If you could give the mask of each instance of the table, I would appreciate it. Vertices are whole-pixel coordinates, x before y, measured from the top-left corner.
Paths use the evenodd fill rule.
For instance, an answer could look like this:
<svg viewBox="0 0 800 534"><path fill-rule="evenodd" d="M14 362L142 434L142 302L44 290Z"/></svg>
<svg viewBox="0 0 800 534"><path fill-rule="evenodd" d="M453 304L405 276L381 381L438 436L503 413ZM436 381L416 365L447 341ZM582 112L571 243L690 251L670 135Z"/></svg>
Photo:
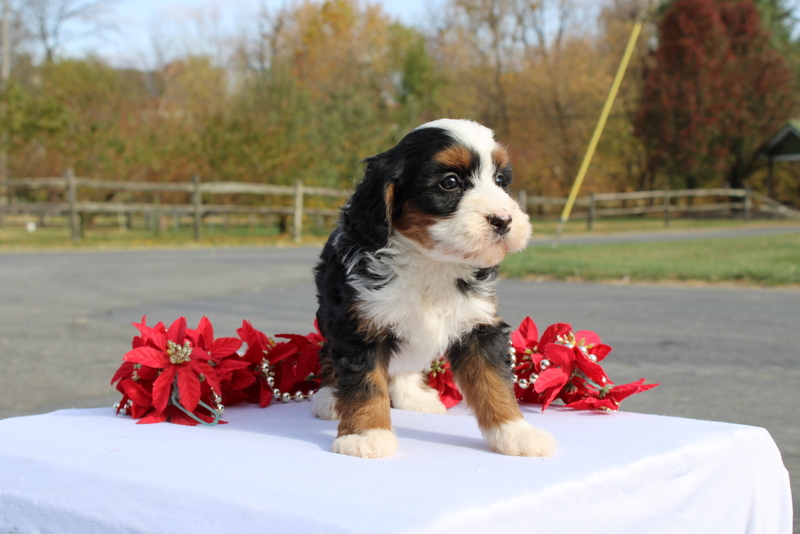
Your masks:
<svg viewBox="0 0 800 534"><path fill-rule="evenodd" d="M383 532L396 533L540 532L791 533L792 507L788 476L778 450L767 431L758 427L639 414L578 412L552 407L542 414L537 406L522 406L528 421L553 433L559 441L559 452L550 459L508 457L489 452L471 415L461 404L444 416L392 410L393 423L399 438L399 452L389 459L367 460L329 453L337 423L312 418L307 402L267 407L233 406L225 410L226 425L189 427L170 424L138 425L128 417L114 415L111 408L63 410L41 415L0 420L0 532L117 533Z"/></svg>

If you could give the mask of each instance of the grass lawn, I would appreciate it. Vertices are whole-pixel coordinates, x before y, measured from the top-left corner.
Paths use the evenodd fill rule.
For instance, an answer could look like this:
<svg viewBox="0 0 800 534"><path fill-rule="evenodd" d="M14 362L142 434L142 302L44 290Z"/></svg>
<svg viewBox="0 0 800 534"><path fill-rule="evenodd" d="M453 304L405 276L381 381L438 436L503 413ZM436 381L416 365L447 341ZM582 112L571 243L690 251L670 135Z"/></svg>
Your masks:
<svg viewBox="0 0 800 534"><path fill-rule="evenodd" d="M112 227L104 227L87 231L85 236L79 243L72 243L69 229L62 227L42 227L31 233L24 228L16 227L0 227L0 252L46 250L121 249L134 249L159 247L170 248L226 247L247 246L290 246L294 244L291 235L279 234L274 227L234 227L226 229L219 226L213 229L205 228L200 242L194 240L192 228L186 228L156 232L142 229L124 230ZM309 234L303 237L303 244L323 244L328 235Z"/></svg>
<svg viewBox="0 0 800 534"><path fill-rule="evenodd" d="M508 256L501 267L505 277L547 277L559 279L656 281L666 280L679 281L732 282L760 285L777 285L800 284L800 233L773 236L651 243L568 245L562 242L555 251L549 245L529 247L525 252ZM142 228L125 230L111 224L88 230L85 237L77 244L71 243L69 231L63 225L40 227L29 233L23 225L0 227L0 251L123 249L162 247L177 248L256 246L290 246L294 244L291 236L278 233L276 226L205 226L201 242L194 241L191 228L163 229L158 232ZM605 219L598 222L592 234L657 231L663 231L663 224L657 219L632 218L628 219ZM695 230L717 228L737 228L765 225L797 225L797 222L758 222L744 223L739 220L700 220L683 219L673 221L669 230ZM312 228L303 238L303 245L322 245L330 228ZM553 236L556 226L555 222L534 221L535 237ZM565 227L565 235L585 233L585 223L575 220Z"/></svg>
<svg viewBox="0 0 800 534"><path fill-rule="evenodd" d="M501 271L504 276L511 277L546 276L561 279L658 281L662 280L719 282L728 281L771 286L777 285L800 284L800 233L782 235L668 242L583 245L560 245L554 250L549 246L535 246L510 256L503 262Z"/></svg>
<svg viewBox="0 0 800 534"><path fill-rule="evenodd" d="M662 220L654 217L624 217L613 218L609 217L596 220L591 231L586 231L586 220L569 220L563 230L563 235L587 235L650 232L747 228L759 226L797 226L799 221L790 219L765 219L746 222L740 219L708 218L698 219L684 218L671 220L669 227L665 227ZM534 238L554 237L559 223L554 220L533 220Z"/></svg>

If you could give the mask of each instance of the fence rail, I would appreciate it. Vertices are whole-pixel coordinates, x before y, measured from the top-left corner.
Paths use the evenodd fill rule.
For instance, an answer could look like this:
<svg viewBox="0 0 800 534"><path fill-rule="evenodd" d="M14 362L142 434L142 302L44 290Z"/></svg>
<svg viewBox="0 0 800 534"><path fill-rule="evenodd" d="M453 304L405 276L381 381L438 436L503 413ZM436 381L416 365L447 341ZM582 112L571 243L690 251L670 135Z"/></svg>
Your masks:
<svg viewBox="0 0 800 534"><path fill-rule="evenodd" d="M300 180L294 186L232 182L202 182L196 174L188 183L124 182L78 177L69 168L62 177L26 178L10 178L5 183L10 191L16 188L52 188L61 191L62 201L0 204L0 217L9 214L68 215L73 241L80 241L82 233L81 220L85 214L119 214L148 213L184 215L193 216L194 238L200 240L202 232L203 218L210 214L226 213L235 214L283 215L292 217L292 231L295 241L301 241L304 215L336 216L341 199L348 198L352 191L337 189L305 186ZM783 217L800 219L800 210L786 206L768 196L745 189L715 188L711 189L671 190L592 194L576 199L575 206L586 209L573 214L572 219L586 219L588 230L599 217L656 214L662 214L665 226L669 226L670 219L677 214L721 211L730 214L740 212L744 220L749 220L755 211ZM160 203L158 195L154 202L91 201L79 199L79 188L120 192L183 193L189 195L190 203ZM261 206L204 203L203 195L228 195L244 194L279 197L287 197L292 200L284 205ZM558 197L529 196L521 190L519 202L529 210L542 212L549 208L565 206L566 199ZM306 205L306 197L320 197L334 200L326 201L327 207L312 207ZM712 202L695 202L702 198L714 199Z"/></svg>
<svg viewBox="0 0 800 534"><path fill-rule="evenodd" d="M337 207L308 207L304 198L312 196L339 199L350 197L351 191L328 188L306 186L299 180L292 186L235 182L203 182L195 175L189 183L124 182L78 177L69 168L63 177L27 178L11 178L6 181L7 188L52 188L62 190L63 201L59 202L38 202L0 205L0 214L35 213L39 215L69 215L71 231L73 241L79 241L82 235L80 220L82 214L169 213L179 215L194 215L194 238L201 239L203 216L214 213L269 214L293 216L293 238L299 243L303 234L303 215L335 216L339 211ZM107 189L119 192L148 192L152 193L173 192L190 194L191 202L187 204L108 201L102 202L78 200L78 188ZM225 195L245 194L289 197L293 199L292 205L255 206L203 203L203 195Z"/></svg>
<svg viewBox="0 0 800 534"><path fill-rule="evenodd" d="M755 211L791 218L800 219L800 211L784 205L770 197L744 189L713 188L703 189L667 190L593 194L575 200L575 206L587 208L582 212L577 212L572 215L572 219L587 219L587 229L591 230L595 221L601 217L653 214L658 213L663 215L665 226L669 226L670 219L674 214L720 212L733 213L740 211L743 218L748 221ZM524 204L530 209L565 205L567 199L556 197L538 197L524 195ZM694 202L700 198L720 199L719 197L727 198L722 202ZM686 203L680 203L681 199L687 199Z"/></svg>

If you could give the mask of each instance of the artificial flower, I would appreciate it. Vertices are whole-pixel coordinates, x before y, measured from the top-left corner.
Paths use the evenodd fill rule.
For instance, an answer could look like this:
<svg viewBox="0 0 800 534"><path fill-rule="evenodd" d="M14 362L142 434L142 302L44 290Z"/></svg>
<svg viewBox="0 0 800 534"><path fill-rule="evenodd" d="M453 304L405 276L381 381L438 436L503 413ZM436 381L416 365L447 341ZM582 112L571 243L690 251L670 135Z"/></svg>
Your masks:
<svg viewBox="0 0 800 534"><path fill-rule="evenodd" d="M511 341L516 359L514 367L515 378L515 395L519 401L542 404L544 410L557 399L570 407L584 409L617 409L622 399L632 394L650 389L656 385L643 386L639 383L615 387L600 364L612 350L610 346L603 344L599 335L589 330L573 331L571 324L557 323L549 326L539 339L538 328L527 316L512 334Z"/></svg>
<svg viewBox="0 0 800 534"><path fill-rule="evenodd" d="M149 413L139 423L156 422L167 419L186 424L183 415L178 415L173 399L173 387L177 389L177 400L184 409L202 420L214 419L209 412L203 413L200 404L202 395L213 403L213 399L221 390L216 372L209 362L215 363L215 359L207 351L193 343L187 336L186 321L182 316L167 329L160 323L153 327L147 326L145 317L140 324L133 324L141 333L141 338L133 340L135 347L123 357L124 361L133 364L133 370L138 373L144 369L146 373L156 372L157 376L153 380L149 391L153 413ZM130 400L136 405L146 400L143 394L147 389L143 384L141 390L126 382L122 386Z"/></svg>
<svg viewBox="0 0 800 534"><path fill-rule="evenodd" d="M284 350L280 365L276 366L277 387L281 392L291 394L294 398L299 393L305 395L317 390L321 384L319 355L323 342L321 336L317 333L312 333L305 336L290 334L277 334L276 338L287 339L286 345L293 346L295 350Z"/></svg>
<svg viewBox="0 0 800 534"><path fill-rule="evenodd" d="M194 426L199 421L211 424L217 423L223 403L258 402L264 408L274 399L299 401L310 397L320 386L320 351L325 342L315 321L315 332L306 335L280 334L274 339L257 330L246 320L237 331L238 337L215 338L210 320L203 316L196 329L187 329L185 317L178 319L168 328L161 322L150 328L143 317L141 323L133 325L140 331L111 381L123 396L116 411L139 419L139 423L169 422ZM571 325L564 323L551 324L540 336L536 324L527 316L511 335L511 356L515 378L514 392L519 401L542 404L542 411L557 400L572 409L616 411L622 400L633 394L649 390L659 384L644 384L644 380L617 386L610 380L600 364L612 350L595 332L584 330L574 332ZM443 357L433 362L427 374L428 384L438 392L443 403L448 409L464 399L455 383L449 364Z"/></svg>
<svg viewBox="0 0 800 534"><path fill-rule="evenodd" d="M243 344L242 338L234 337L215 338L213 326L205 315L200 321L197 328L193 330L187 330L186 336L209 354L210 358L208 362L214 369L218 378L223 405L227 406L247 401L250 395L245 391L256 381L256 377L248 370L250 363L244 360L238 352Z"/></svg>
<svg viewBox="0 0 800 534"><path fill-rule="evenodd" d="M257 378L257 383L251 389L251 401L258 402L261 407L267 407L276 397L287 401L290 397L298 400L305 398L318 389L321 381L319 377L319 353L323 339L318 331L304 336L292 334L281 334L275 337L288 340L277 342L254 328L248 321L244 321L242 327L236 331L248 346L242 358L250 363L250 370Z"/></svg>
<svg viewBox="0 0 800 534"><path fill-rule="evenodd" d="M449 363L444 358L440 358L433 361L430 369L427 374L428 385L439 393L440 399L448 409L457 404L464 398L455 383L454 377Z"/></svg>
<svg viewBox="0 0 800 534"><path fill-rule="evenodd" d="M643 378L637 381L627 384L616 386L610 385L597 390L590 391L588 395L581 399L567 403L566 407L575 409L584 410L590 409L608 411L617 411L622 400L634 394L649 390L660 384L644 384L645 379Z"/></svg>

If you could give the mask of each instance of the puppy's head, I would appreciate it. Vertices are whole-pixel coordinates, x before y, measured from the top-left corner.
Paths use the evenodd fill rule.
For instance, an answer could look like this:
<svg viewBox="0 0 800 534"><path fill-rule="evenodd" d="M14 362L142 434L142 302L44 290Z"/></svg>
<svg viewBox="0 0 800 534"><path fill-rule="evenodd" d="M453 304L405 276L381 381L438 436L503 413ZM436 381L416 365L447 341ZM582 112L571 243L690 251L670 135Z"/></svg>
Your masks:
<svg viewBox="0 0 800 534"><path fill-rule="evenodd" d="M472 121L444 119L425 124L414 130L389 151L366 159L367 166L364 177L343 214L343 223L346 230L368 248L375 249L385 246L393 233L400 234L415 243L422 252L437 260L464 263L480 267L496 266L507 253L520 250L526 246L531 230L528 217L508 194L508 187L512 179L511 168L507 151L495 141L491 130Z"/></svg>

